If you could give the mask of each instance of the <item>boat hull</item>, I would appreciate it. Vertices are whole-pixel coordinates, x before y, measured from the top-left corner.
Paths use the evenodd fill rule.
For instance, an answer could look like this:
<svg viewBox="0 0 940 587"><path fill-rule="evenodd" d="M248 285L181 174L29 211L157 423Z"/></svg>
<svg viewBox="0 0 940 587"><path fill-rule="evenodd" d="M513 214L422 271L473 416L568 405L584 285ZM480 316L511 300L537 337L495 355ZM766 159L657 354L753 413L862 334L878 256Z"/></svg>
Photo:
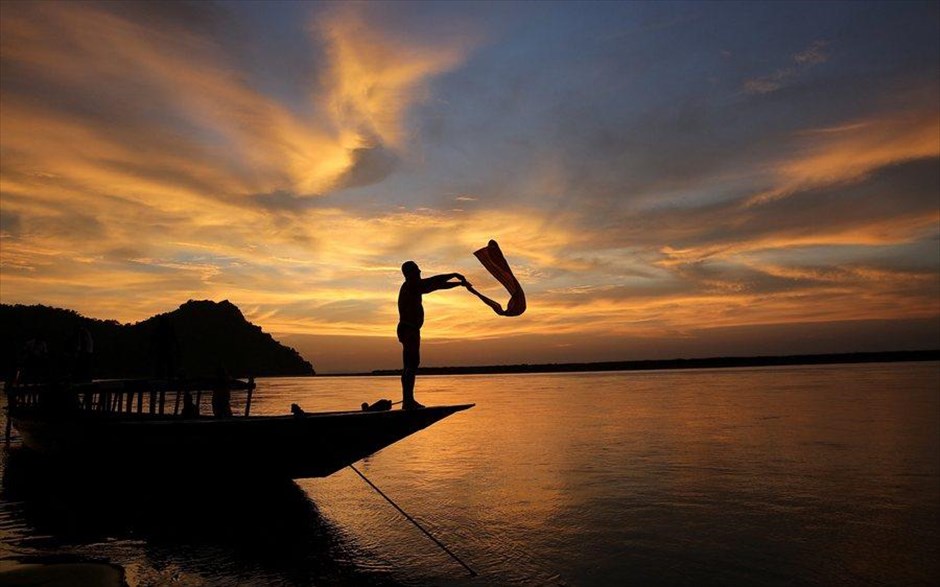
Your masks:
<svg viewBox="0 0 940 587"><path fill-rule="evenodd" d="M454 413L470 408L472 404L377 412L337 412L304 414L299 416L265 416L183 419L176 417L147 417L88 413L55 415L21 413L13 416L13 426L20 432L24 446L51 459L85 468L103 466L131 471L196 475L210 474L257 475L287 478L325 477L410 435Z"/></svg>

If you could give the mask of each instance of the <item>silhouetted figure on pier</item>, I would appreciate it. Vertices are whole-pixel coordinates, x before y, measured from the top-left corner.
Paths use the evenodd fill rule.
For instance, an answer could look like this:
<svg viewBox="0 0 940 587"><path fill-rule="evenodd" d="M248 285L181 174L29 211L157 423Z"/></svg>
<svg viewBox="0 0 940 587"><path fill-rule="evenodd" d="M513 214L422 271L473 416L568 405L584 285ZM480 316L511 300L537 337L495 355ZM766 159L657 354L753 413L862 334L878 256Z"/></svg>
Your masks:
<svg viewBox="0 0 940 587"><path fill-rule="evenodd" d="M211 403L212 402L213 415L217 417L232 417L231 400L231 395L229 379L229 375L225 369L220 369L213 387Z"/></svg>
<svg viewBox="0 0 940 587"><path fill-rule="evenodd" d="M194 402L191 391L184 391L183 404L181 414L183 418L193 418L198 416L198 409Z"/></svg>
<svg viewBox="0 0 940 587"><path fill-rule="evenodd" d="M420 269L414 261L407 261L401 266L405 280L400 289L398 304L400 318L397 328L397 336L403 347L403 370L401 378L404 410L424 407L414 399L414 390L416 374L420 363L420 330L424 322L424 311L422 301L422 295L440 290L451 289L458 286L470 287L463 275L456 273L444 274L422 279Z"/></svg>

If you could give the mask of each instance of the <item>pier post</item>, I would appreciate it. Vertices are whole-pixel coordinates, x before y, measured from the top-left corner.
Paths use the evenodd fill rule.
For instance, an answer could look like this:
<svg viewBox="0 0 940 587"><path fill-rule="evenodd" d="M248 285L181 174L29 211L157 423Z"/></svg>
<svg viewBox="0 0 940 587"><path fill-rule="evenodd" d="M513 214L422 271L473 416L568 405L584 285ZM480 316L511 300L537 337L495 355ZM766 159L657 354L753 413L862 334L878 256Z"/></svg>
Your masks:
<svg viewBox="0 0 940 587"><path fill-rule="evenodd" d="M11 416L16 404L16 396L14 391L7 387L11 384L7 383L4 386L7 399L7 408L6 406L7 416L5 430L5 441L6 445L9 445L11 437Z"/></svg>
<svg viewBox="0 0 940 587"><path fill-rule="evenodd" d="M249 378L245 409L245 417L249 416L251 404L252 394L255 387L254 377L250 376Z"/></svg>

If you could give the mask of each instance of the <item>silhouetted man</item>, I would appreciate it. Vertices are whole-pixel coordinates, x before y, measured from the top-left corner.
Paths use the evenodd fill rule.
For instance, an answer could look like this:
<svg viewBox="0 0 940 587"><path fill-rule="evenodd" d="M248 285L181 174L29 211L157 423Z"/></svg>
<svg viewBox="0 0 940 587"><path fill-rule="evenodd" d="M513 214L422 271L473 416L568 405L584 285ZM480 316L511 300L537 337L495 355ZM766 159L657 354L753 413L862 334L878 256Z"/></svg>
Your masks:
<svg viewBox="0 0 940 587"><path fill-rule="evenodd" d="M459 286L469 287L469 284L463 276L457 273L444 274L422 279L420 269L414 261L407 261L401 266L405 280L400 289L398 304L400 319L397 329L398 338L403 347L403 371L401 376L404 409L411 409L425 407L414 400L415 379L420 360L420 330L424 322L424 311L422 303L422 295L439 290L450 289ZM449 281L452 279L460 280L456 282Z"/></svg>

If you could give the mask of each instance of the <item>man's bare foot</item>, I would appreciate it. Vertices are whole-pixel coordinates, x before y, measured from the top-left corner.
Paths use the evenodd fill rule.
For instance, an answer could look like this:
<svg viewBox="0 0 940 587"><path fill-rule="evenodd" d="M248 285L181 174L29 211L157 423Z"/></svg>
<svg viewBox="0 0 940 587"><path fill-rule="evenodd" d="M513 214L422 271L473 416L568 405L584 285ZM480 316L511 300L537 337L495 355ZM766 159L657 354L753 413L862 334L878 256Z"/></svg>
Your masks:
<svg viewBox="0 0 940 587"><path fill-rule="evenodd" d="M403 402L403 409L407 410L412 409L424 408L425 406L413 400Z"/></svg>

